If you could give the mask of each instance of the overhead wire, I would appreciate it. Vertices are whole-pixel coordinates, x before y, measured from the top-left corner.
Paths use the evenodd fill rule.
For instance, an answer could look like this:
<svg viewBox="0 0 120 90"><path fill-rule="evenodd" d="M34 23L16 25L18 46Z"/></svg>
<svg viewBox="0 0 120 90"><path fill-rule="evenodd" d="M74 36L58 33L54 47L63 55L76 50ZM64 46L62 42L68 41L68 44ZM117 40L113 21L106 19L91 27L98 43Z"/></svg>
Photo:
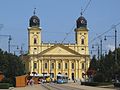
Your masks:
<svg viewBox="0 0 120 90"><path fill-rule="evenodd" d="M120 22L115 25L114 26L114 27L113 26L109 29L96 37L89 42L91 43L97 39L101 37L105 34L112 30L114 30L112 29L117 26L120 25Z"/></svg>
<svg viewBox="0 0 120 90"><path fill-rule="evenodd" d="M67 33L66 34L66 35L61 43L63 44L63 43L66 39L73 29L74 29L75 25L74 25L71 30Z"/></svg>
<svg viewBox="0 0 120 90"><path fill-rule="evenodd" d="M85 7L82 13L84 13L86 11L92 0L89 0L89 1Z"/></svg>
<svg viewBox="0 0 120 90"><path fill-rule="evenodd" d="M86 11L91 2L91 0L89 0L89 1L83 10L82 14ZM63 43L71 32L71 30L67 33L66 34L66 35L61 43ZM73 31L73 28L76 26L73 26L72 29Z"/></svg>

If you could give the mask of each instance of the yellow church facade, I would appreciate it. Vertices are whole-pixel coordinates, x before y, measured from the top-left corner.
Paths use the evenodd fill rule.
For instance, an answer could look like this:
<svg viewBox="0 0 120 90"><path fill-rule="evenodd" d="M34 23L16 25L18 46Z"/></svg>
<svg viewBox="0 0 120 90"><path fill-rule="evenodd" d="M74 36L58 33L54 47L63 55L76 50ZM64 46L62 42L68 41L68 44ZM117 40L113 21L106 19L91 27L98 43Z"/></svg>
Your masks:
<svg viewBox="0 0 120 90"><path fill-rule="evenodd" d="M67 75L69 79L77 79L75 80L81 79L85 76L82 76L86 73L90 63L90 58L88 44L88 37L87 20L81 15L76 21L76 28L74 29L75 33L75 43L44 43L43 44L41 34L42 36L42 31L43 31L40 26L40 21L38 17L35 14L30 18L29 22L28 33L28 53L26 57L25 62L26 71L32 73L34 72L38 74L49 74L53 77L51 78L56 78L57 74L62 74Z"/></svg>

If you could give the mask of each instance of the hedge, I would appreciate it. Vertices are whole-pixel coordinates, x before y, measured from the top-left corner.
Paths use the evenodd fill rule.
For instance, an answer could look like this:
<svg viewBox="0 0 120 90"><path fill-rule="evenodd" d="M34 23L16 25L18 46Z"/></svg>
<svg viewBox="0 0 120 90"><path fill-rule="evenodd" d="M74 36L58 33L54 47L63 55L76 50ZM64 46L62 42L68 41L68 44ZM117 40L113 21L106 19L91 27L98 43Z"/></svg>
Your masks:
<svg viewBox="0 0 120 90"><path fill-rule="evenodd" d="M97 82L81 82L81 85L92 86L98 86L100 84Z"/></svg>
<svg viewBox="0 0 120 90"><path fill-rule="evenodd" d="M114 83L115 88L116 87L120 87L120 83Z"/></svg>
<svg viewBox="0 0 120 90"><path fill-rule="evenodd" d="M9 89L9 85L10 87L9 83L0 83L0 89Z"/></svg>

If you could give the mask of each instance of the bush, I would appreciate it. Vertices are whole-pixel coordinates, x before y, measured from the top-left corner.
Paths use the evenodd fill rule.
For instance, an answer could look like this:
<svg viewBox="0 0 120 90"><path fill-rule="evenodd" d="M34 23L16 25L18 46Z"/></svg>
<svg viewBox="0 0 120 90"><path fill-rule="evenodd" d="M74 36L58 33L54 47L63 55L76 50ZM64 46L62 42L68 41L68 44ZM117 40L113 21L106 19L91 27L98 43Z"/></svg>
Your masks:
<svg viewBox="0 0 120 90"><path fill-rule="evenodd" d="M104 82L105 78L103 74L101 73L97 73L93 78L94 82Z"/></svg>
<svg viewBox="0 0 120 90"><path fill-rule="evenodd" d="M9 83L0 83L0 89L9 89Z"/></svg>
<svg viewBox="0 0 120 90"><path fill-rule="evenodd" d="M120 87L120 83L114 83L115 88L116 87Z"/></svg>
<svg viewBox="0 0 120 90"><path fill-rule="evenodd" d="M81 85L92 86L98 86L100 84L97 82L81 82Z"/></svg>

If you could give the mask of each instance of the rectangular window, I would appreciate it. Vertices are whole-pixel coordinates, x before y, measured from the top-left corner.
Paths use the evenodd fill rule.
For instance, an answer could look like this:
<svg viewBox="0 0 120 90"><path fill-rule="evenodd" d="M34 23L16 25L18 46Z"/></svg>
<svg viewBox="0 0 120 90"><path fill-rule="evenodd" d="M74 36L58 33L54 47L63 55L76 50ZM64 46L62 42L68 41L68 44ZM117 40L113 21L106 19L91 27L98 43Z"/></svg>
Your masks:
<svg viewBox="0 0 120 90"><path fill-rule="evenodd" d="M84 69L84 63L82 63L82 69Z"/></svg>
<svg viewBox="0 0 120 90"><path fill-rule="evenodd" d="M47 63L45 63L45 69L47 69Z"/></svg>
<svg viewBox="0 0 120 90"><path fill-rule="evenodd" d="M34 69L38 68L37 67L37 63L34 63Z"/></svg>
<svg viewBox="0 0 120 90"><path fill-rule="evenodd" d="M66 62L65 65L65 69L69 68L68 67Z"/></svg>
<svg viewBox="0 0 120 90"><path fill-rule="evenodd" d="M61 69L61 63L58 63L58 69Z"/></svg>
<svg viewBox="0 0 120 90"><path fill-rule="evenodd" d="M38 39L34 38L34 44L37 44L37 40Z"/></svg>
<svg viewBox="0 0 120 90"><path fill-rule="evenodd" d="M54 63L52 63L51 68L54 69Z"/></svg>
<svg viewBox="0 0 120 90"><path fill-rule="evenodd" d="M72 69L74 69L74 63L72 63Z"/></svg>

